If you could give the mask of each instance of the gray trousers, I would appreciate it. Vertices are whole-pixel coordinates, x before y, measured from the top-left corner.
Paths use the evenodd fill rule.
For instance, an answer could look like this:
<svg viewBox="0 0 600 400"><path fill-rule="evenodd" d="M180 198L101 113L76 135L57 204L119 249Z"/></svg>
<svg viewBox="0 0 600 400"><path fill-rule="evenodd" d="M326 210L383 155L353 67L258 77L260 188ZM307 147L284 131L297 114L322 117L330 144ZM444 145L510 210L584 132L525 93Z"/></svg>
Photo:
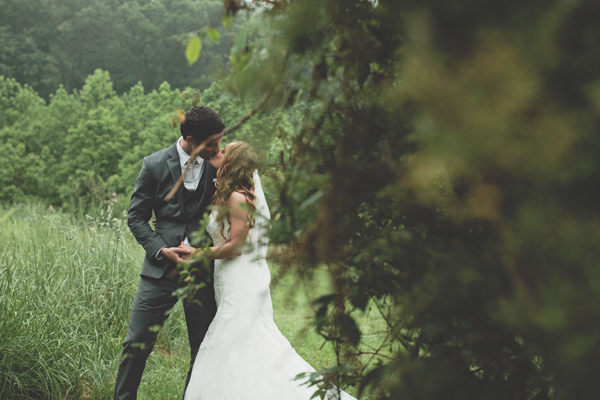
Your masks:
<svg viewBox="0 0 600 400"><path fill-rule="evenodd" d="M171 294L180 287L178 281L180 276L167 272L161 279L155 279L142 276L136 293L131 312L127 336L125 341L116 379L114 400L133 400L137 398L137 392L147 359L151 352L158 336L157 326L162 327L168 316L169 312L179 299ZM184 302L184 308L191 354L191 361L185 385L184 392L188 385L192 370L192 367L201 343L216 312L216 305L214 297L214 289L211 283L197 292L194 299L189 299Z"/></svg>

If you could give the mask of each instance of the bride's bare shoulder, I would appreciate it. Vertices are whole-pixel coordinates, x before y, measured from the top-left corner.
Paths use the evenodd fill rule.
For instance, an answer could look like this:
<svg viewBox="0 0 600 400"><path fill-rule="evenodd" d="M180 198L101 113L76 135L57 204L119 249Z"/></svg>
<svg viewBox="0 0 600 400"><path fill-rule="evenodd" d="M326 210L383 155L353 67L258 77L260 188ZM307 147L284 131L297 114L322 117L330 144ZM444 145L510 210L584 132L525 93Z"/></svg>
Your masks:
<svg viewBox="0 0 600 400"><path fill-rule="evenodd" d="M238 207L242 204L246 202L246 196L242 193L234 190L226 202L228 207L232 208L236 206Z"/></svg>

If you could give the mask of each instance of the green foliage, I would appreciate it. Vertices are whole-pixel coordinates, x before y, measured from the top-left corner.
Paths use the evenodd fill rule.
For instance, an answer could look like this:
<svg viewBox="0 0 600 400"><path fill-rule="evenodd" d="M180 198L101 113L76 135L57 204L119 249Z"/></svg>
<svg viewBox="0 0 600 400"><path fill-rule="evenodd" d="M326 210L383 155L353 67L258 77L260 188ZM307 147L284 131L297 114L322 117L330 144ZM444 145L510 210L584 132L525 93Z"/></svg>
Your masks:
<svg viewBox="0 0 600 400"><path fill-rule="evenodd" d="M194 64L198 60L202 46L201 45L201 41L198 35L193 35L189 40L186 46L186 57L190 66Z"/></svg>
<svg viewBox="0 0 600 400"><path fill-rule="evenodd" d="M322 298L316 316L316 329L339 349L339 366L353 366L354 373L335 372L374 390L380 399L566 399L595 397L600 389L594 366L600 354L600 291L598 243L600 239L598 178L600 174L599 89L600 29L592 16L600 10L593 1L497 2L299 0L272 2L254 15L237 36L231 55L233 70L226 83L245 99L270 94L270 114L284 113L288 121L271 126L271 137L282 136L278 157L269 157L273 192L279 201L274 203L272 241L279 246L274 255L301 276L310 276L313 268L327 268L334 289L330 296ZM394 357L374 356L379 366L357 366L353 357L360 334L352 321L367 307L376 307L387 322L387 336L373 350L392 349ZM238 2L227 2L228 13L235 13Z"/></svg>
<svg viewBox="0 0 600 400"><path fill-rule="evenodd" d="M225 140L247 140L265 155L262 173L273 216L272 257L305 279L326 271L331 287L315 304L317 333L334 345L337 364L312 377L315 384L354 383L377 399L555 399L593 398L599 391L594 368L600 355L599 240L600 82L600 30L594 18L598 11L596 3L583 1L521 2L424 1L301 0L272 2L254 12L242 26L236 15L245 3L227 1L222 25L235 27L233 35L222 31L218 46L233 44L229 58L231 74L201 92L173 89L161 79L142 86L126 69L108 68L121 82L113 89L107 74L99 71L88 77L84 88L71 94L61 87L45 103L32 89L8 78L0 78L0 200L9 201L37 198L72 207L112 202L129 194L143 157L173 143L178 136L176 111L200 102L218 110L229 126L251 112L257 102L268 99L264 108ZM202 31L213 40L215 25L201 13L176 16L161 2L124 3L119 11L135 29L127 33L114 29L129 45L131 52L104 51L100 29L121 20L101 17L108 7L60 6L50 13L44 3L31 1L33 13L16 12L14 1L2 16L0 68L9 77L37 69L16 68L26 57L34 66L51 47L33 22L60 15L61 56L49 61L47 70L82 71L70 55L89 52L89 42L124 65L135 62L141 75L164 67L147 68L144 55L168 50L186 66L181 33ZM197 68L210 60L212 41L207 40L195 66L172 75L204 88L190 78L207 79ZM387 323L383 335L369 337L358 320L375 311ZM175 27L182 18L190 23L156 47L157 15ZM65 87L81 87L88 71L67 79ZM49 81L39 78L34 88L51 93ZM11 18L24 30L4 29ZM88 65L102 65L93 53ZM146 95L143 87L156 89Z"/></svg>
<svg viewBox="0 0 600 400"><path fill-rule="evenodd" d="M122 218L113 218L109 213L85 223L55 212L48 212L35 205L1 210L0 219L5 228L0 234L0 351L0 397L5 399L55 398L107 398L111 392L112 373L119 356L119 346L111 341L126 334L126 322L135 290L136 275L132 270L132 265L137 264L138 252Z"/></svg>
<svg viewBox="0 0 600 400"><path fill-rule="evenodd" d="M236 30L240 22L235 22L229 31L221 27L221 17L224 13L221 0L162 0L158 1L136 0L62 0L52 1L30 0L0 0L0 75L13 78L22 84L30 84L45 100L62 85L69 90L82 88L87 76L99 68L111 72L116 92L123 93L140 81L147 90L157 89L165 79L174 87L182 89L189 86L203 90L225 73L227 60L223 55L228 53L231 45L230 33ZM195 31L202 27L211 27L211 37L222 36L220 40L205 43L201 58L191 69L181 51L189 32Z"/></svg>
<svg viewBox="0 0 600 400"><path fill-rule="evenodd" d="M211 28L207 30L207 35L209 38L215 42L218 42L220 38L220 33L216 30L212 28Z"/></svg>
<svg viewBox="0 0 600 400"><path fill-rule="evenodd" d="M165 82L156 90L146 94L140 82L121 96L116 93L108 72L97 70L86 79L83 89L70 94L62 87L45 102L30 87L20 85L13 79L0 77L0 104L3 110L0 121L0 202L15 202L33 200L42 201L68 210L85 212L110 205L117 210L125 209L144 157L171 145L180 137L176 110L186 110L199 103L211 106L222 115L226 124L230 126L250 112L251 106L229 94L225 82L216 82L208 89L202 92L188 88L182 91L173 88ZM272 126L289 126L290 111L258 115L228 137L227 141L244 140L254 145L266 157L277 159L282 140L269 136ZM267 193L273 199L272 187L267 183Z"/></svg>

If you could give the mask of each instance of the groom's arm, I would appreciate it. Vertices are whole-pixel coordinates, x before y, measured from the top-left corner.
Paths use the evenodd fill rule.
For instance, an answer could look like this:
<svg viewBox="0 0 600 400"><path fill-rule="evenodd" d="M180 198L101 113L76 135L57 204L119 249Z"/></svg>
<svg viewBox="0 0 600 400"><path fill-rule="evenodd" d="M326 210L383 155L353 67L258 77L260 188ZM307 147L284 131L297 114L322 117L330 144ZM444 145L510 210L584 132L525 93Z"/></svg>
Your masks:
<svg viewBox="0 0 600 400"><path fill-rule="evenodd" d="M141 170L136 182L134 190L131 197L130 206L128 213L128 226L139 244L143 246L150 260L163 248L169 247L161 236L153 230L151 228L148 223L151 218L154 205L157 182L151 171L146 157L144 158Z"/></svg>

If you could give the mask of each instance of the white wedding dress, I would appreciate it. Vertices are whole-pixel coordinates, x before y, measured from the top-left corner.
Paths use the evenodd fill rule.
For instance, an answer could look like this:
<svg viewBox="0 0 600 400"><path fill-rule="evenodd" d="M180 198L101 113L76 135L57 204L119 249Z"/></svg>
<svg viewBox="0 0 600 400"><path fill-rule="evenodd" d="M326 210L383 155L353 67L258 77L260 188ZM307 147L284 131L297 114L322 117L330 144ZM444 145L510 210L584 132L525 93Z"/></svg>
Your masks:
<svg viewBox="0 0 600 400"><path fill-rule="evenodd" d="M184 400L310 400L317 387L309 387L294 379L299 373L314 372L313 368L298 355L274 323L270 291L270 272L266 263L267 239L264 235L270 216L258 175L254 173L254 178L258 201L256 223L249 233L242 255L231 259L215 260L214 282L217 313L209 328L195 361L191 377ZM221 223L212 212L207 230L216 245L226 242L229 236L229 225L226 220L223 231ZM339 399L336 390L327 395L327 399ZM342 391L341 400L351 400L354 398Z"/></svg>

